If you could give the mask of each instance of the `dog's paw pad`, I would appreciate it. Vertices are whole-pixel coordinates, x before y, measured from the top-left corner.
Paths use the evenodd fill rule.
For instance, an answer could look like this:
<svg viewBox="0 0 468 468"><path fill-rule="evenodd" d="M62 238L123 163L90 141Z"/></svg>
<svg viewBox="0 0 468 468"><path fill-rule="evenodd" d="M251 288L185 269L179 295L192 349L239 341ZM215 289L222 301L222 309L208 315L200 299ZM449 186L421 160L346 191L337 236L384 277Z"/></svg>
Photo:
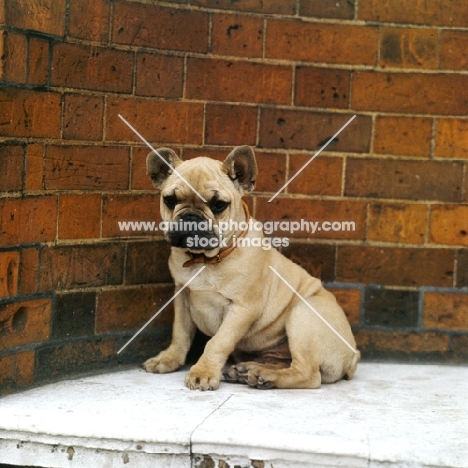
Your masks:
<svg viewBox="0 0 468 468"><path fill-rule="evenodd" d="M223 374L224 378L227 382L233 383L237 383L246 384L247 382L247 378L248 370L244 366L240 365L233 365L226 370Z"/></svg>

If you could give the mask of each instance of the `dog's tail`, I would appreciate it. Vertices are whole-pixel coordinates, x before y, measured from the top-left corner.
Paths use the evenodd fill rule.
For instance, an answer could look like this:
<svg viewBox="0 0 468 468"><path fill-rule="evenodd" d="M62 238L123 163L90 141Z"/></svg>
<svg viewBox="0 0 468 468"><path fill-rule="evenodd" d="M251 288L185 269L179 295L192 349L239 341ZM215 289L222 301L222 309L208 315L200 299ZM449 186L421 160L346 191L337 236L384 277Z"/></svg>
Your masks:
<svg viewBox="0 0 468 468"><path fill-rule="evenodd" d="M351 380L354 375L359 361L361 356L360 352L357 349L355 353L354 353L352 361L344 376L345 381L346 380Z"/></svg>

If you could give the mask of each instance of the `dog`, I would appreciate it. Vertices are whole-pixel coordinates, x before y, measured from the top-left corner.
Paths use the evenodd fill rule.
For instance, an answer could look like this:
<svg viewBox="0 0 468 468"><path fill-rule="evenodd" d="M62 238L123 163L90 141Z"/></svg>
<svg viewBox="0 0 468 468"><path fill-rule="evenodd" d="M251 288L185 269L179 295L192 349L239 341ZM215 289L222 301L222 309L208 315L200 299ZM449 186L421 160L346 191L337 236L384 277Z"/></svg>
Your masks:
<svg viewBox="0 0 468 468"><path fill-rule="evenodd" d="M147 172L155 188L161 193L160 206L162 220L173 227L165 229L165 236L172 246L169 265L177 292L183 289L174 299L174 321L170 346L143 364L145 371L155 373L169 373L183 366L197 328L210 338L200 358L189 370L184 383L191 389L217 390L224 375L225 381L242 383L258 388L314 389L325 383L352 378L360 358L350 326L343 311L332 294L323 287L320 280L309 275L305 270L282 255L277 249L236 245L239 238L247 239L253 244L264 236L262 231L236 228L247 224L250 216L242 196L254 190L257 166L253 150L248 145L233 148L223 163L205 156L182 161L172 149L161 148L147 156ZM228 227L221 240L219 227L223 221ZM234 358L234 364L225 369L229 357ZM273 270L287 280L293 291ZM188 223L191 229L183 228Z"/></svg>

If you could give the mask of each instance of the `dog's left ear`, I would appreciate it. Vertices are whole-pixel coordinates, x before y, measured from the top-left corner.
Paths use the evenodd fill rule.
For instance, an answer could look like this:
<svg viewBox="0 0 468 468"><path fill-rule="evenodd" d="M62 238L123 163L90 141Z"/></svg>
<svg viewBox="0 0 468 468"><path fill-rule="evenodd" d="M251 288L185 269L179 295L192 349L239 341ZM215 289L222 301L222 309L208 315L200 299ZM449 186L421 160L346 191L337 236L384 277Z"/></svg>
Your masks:
<svg viewBox="0 0 468 468"><path fill-rule="evenodd" d="M223 164L223 170L231 179L236 187L240 191L249 192L253 190L255 186L255 182L258 171L253 149L249 146L240 146L235 148L227 157Z"/></svg>

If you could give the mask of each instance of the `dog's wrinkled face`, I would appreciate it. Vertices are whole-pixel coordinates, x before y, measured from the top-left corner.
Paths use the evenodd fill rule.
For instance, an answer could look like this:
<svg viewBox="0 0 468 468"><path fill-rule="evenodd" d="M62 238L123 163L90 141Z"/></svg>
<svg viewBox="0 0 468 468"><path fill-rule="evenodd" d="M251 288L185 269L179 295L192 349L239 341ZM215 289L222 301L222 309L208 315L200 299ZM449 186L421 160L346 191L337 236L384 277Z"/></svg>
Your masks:
<svg viewBox="0 0 468 468"><path fill-rule="evenodd" d="M209 256L216 256L224 242L228 242L236 232L235 225L246 219L241 202L242 195L254 189L257 168L253 151L249 146L242 146L234 149L223 163L206 157L201 157L183 162L170 148L160 148L157 155L154 151L147 156L147 171L156 189L161 192L161 202L160 206L162 219L166 224L165 235L172 246L182 248L196 253L204 251ZM232 224L221 238L218 225L221 221ZM229 223L230 219L236 223Z"/></svg>

